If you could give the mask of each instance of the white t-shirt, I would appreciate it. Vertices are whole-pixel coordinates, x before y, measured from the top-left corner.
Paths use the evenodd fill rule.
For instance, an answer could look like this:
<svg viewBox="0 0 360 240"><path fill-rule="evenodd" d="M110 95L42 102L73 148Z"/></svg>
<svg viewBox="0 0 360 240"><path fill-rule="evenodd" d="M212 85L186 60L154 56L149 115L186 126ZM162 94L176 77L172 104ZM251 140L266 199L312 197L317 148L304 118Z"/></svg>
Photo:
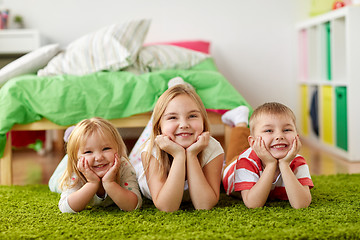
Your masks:
<svg viewBox="0 0 360 240"><path fill-rule="evenodd" d="M210 137L208 146L203 150L202 157L200 160L201 164L201 167L203 167L210 162L215 158L221 154L225 152L224 151L221 145L217 140L212 137ZM146 177L143 166L141 161L137 161L136 163L132 162L133 165L136 172L137 177L140 189L142 193L146 198L151 199L152 199L149 188L147 182ZM186 180L184 189L185 193L184 192L183 200L188 200L189 197L188 192L188 185ZM148 152L148 143L141 152ZM152 155L156 158L157 158L155 148L153 148L152 153Z"/></svg>

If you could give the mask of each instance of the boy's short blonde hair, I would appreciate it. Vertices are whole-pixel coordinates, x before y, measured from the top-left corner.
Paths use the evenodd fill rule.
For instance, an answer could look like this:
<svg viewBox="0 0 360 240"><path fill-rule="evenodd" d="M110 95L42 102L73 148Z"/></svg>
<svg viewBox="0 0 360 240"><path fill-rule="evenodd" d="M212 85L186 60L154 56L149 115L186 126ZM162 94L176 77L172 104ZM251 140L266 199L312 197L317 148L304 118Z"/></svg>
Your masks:
<svg viewBox="0 0 360 240"><path fill-rule="evenodd" d="M270 102L262 105L256 108L251 116L249 122L250 132L251 136L254 132L256 122L263 114L276 115L281 115L286 116L291 118L296 128L296 118L292 110L286 106L280 103L274 102Z"/></svg>

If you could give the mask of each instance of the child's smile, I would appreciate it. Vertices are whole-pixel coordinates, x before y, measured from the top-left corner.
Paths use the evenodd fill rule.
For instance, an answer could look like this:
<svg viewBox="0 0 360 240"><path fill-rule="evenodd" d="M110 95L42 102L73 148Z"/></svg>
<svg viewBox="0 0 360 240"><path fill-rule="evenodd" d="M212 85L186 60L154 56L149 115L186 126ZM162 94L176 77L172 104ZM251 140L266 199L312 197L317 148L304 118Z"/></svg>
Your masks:
<svg viewBox="0 0 360 240"><path fill-rule="evenodd" d="M102 170L106 169L109 165L109 163L105 164L101 164L93 166L93 168L99 171Z"/></svg>
<svg viewBox="0 0 360 240"><path fill-rule="evenodd" d="M287 147L287 145L283 144L277 144L270 147L277 149L282 149Z"/></svg>
<svg viewBox="0 0 360 240"><path fill-rule="evenodd" d="M187 138L192 136L194 134L190 133L185 133L187 132L183 133L179 133L175 134L175 137Z"/></svg>

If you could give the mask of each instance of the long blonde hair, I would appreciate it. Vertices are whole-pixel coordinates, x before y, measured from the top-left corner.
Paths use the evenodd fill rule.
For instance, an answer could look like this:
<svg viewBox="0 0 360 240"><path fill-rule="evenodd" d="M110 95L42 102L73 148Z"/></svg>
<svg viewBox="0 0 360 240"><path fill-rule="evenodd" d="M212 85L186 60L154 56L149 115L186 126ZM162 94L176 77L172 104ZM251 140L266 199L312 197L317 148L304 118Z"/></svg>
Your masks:
<svg viewBox="0 0 360 240"><path fill-rule="evenodd" d="M122 138L116 128L108 121L102 118L94 117L95 118L85 119L77 124L69 136L69 140L66 146L68 157L67 167L65 171L60 180L59 188L62 189L66 188L70 188L76 185L80 181L86 184L86 179L81 172L77 169L78 156L78 152L81 147L85 144L88 137L94 133L98 133L101 137L110 139L111 143L116 150L120 158L128 159L126 147ZM77 178L72 181L70 181L72 174L76 174Z"/></svg>
<svg viewBox="0 0 360 240"><path fill-rule="evenodd" d="M166 175L170 168L170 162L168 154L160 149L155 143L155 137L162 134L160 126L160 122L166 108L171 100L180 95L184 95L188 96L195 102L199 109L202 117L204 121L203 131L205 132L210 130L210 125L205 107L201 99L192 87L185 84L178 84L166 90L159 98L154 108L152 118L153 118L152 129L150 136L148 140L148 151L145 158L145 162L144 166L145 172L148 168L150 163L152 149L155 147L156 154L158 158L159 171L162 176ZM199 156L201 158L201 152Z"/></svg>

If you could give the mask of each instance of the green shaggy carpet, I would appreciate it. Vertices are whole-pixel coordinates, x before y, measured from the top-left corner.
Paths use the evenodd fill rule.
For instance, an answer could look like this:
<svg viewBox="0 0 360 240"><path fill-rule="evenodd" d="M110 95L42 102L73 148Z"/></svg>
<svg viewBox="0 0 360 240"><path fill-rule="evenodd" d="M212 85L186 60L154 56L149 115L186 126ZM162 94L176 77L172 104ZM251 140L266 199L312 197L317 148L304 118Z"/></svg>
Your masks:
<svg viewBox="0 0 360 240"><path fill-rule="evenodd" d="M360 174L349 175L345 174L327 176L312 176L315 186L312 190L313 200L309 208L297 210L291 208L288 202L284 201L269 202L265 207L258 209L247 209L241 201L227 196L223 192L218 205L211 211L200 211L194 210L191 204L182 205L181 210L173 213L166 213L158 211L150 201L146 201L141 209L131 212L123 212L114 207L89 209L77 214L61 214L57 207L59 195L48 190L47 186L41 185L15 186L0 186L0 239L360 239Z"/></svg>

